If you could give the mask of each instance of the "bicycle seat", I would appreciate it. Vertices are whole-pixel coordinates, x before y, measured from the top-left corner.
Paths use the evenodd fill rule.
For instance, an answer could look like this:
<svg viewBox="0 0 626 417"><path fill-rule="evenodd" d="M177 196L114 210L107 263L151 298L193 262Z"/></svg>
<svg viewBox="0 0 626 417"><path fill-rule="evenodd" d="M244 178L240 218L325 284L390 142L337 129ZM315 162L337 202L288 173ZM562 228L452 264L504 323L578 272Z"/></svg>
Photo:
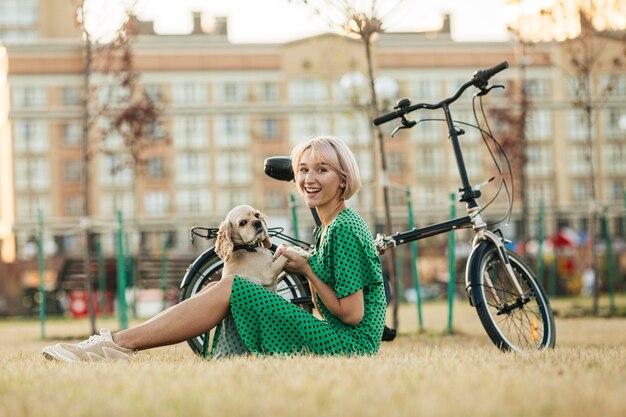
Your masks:
<svg viewBox="0 0 626 417"><path fill-rule="evenodd" d="M283 181L290 181L294 180L294 174L292 168L291 162L291 158L287 156L275 156L266 158L264 162L264 170L265 174L275 179Z"/></svg>

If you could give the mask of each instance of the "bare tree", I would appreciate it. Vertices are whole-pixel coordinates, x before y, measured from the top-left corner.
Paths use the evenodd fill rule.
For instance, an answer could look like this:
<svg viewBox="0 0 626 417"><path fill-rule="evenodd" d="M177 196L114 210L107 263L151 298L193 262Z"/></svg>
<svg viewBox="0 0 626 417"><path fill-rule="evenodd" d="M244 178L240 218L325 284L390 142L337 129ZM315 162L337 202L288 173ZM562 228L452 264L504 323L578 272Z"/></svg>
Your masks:
<svg viewBox="0 0 626 417"><path fill-rule="evenodd" d="M87 22L88 14L86 7L86 0L73 0L76 12L76 22L82 31L84 50L83 86L82 190L83 194L83 219L82 223L84 239L83 266L88 296L88 307L92 333L96 332L93 299L92 279L90 269L90 222L91 208L90 193L90 163L95 153L104 151L102 146L95 146L91 139L104 140L113 131L119 133L130 157L120 162L111 173L130 167L137 179L145 165L145 150L154 144L148 131L159 124L159 119L162 111L149 96L139 83L139 76L134 66L131 40L136 22L133 14L134 2L129 3L125 15L117 30L110 34L106 40L92 38ZM113 81L104 100L94 100L92 96L97 90L93 84L92 77L96 73Z"/></svg>
<svg viewBox="0 0 626 417"><path fill-rule="evenodd" d="M574 100L572 104L574 108L579 110L585 129L585 157L588 167L589 208L588 215L589 261L595 274L593 311L594 315L598 315L599 283L600 279L595 242L600 214L597 189L596 156L598 138L594 134L594 127L600 110L604 105L608 94L613 87L614 79L610 77L607 83L601 87L598 79L601 72L612 71L615 75L624 68L623 60L626 55L626 39L623 18L626 13L626 4L621 0L559 0L552 7L540 10L539 17L550 30L546 32L542 31L550 39L555 39L561 42L569 60L567 67L562 69L574 77L573 89ZM621 42L621 50L616 55L608 47L611 42Z"/></svg>

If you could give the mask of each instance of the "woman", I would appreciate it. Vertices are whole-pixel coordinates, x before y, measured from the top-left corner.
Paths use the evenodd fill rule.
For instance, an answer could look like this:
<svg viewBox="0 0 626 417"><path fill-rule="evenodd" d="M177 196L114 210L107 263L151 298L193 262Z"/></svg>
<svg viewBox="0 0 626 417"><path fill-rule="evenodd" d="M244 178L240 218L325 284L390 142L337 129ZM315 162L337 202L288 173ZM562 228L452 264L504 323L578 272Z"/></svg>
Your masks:
<svg viewBox="0 0 626 417"><path fill-rule="evenodd" d="M357 163L348 147L338 139L330 137L318 137L295 147L291 156L298 189L309 207L316 208L322 223L315 236L315 252L309 260L284 253L289 259L286 270L305 276L316 294L316 300L324 320L318 319L275 294L236 276L224 276L217 284L193 297L167 309L143 324L113 334L105 329L78 345L60 344L44 347L43 352L47 358L70 362L77 361L128 359L134 351L178 343L205 333L219 324L231 312L238 330L248 350L257 354L374 354L379 350L385 319L386 303L382 279L381 265L370 232L362 218L345 203L357 192L361 184Z"/></svg>

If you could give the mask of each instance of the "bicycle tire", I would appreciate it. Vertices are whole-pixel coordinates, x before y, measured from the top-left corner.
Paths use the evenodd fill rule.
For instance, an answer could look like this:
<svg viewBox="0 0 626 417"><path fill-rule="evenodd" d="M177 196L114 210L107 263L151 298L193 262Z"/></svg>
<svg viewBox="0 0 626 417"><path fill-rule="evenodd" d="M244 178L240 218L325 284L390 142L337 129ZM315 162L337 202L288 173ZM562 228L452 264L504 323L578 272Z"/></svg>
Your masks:
<svg viewBox="0 0 626 417"><path fill-rule="evenodd" d="M513 269L523 291L524 297L520 297L506 272L495 245L490 242L482 242L473 255L468 270L471 291L470 299L476 309L481 322L489 337L498 348L504 351L529 352L555 347L556 337L554 316L545 292L537 281L532 271L515 252L506 250Z"/></svg>
<svg viewBox="0 0 626 417"><path fill-rule="evenodd" d="M214 248L210 248L199 256L188 268L182 280L179 301L181 302L195 295L203 288L210 283L219 281L221 278L221 271L223 267L223 261L215 252ZM278 276L277 292L278 294L309 312L312 312L313 306L309 285L304 277L300 275L283 272ZM191 349L197 354L202 353L204 339L202 335L188 340L187 342ZM269 249L273 252L278 248L274 245Z"/></svg>

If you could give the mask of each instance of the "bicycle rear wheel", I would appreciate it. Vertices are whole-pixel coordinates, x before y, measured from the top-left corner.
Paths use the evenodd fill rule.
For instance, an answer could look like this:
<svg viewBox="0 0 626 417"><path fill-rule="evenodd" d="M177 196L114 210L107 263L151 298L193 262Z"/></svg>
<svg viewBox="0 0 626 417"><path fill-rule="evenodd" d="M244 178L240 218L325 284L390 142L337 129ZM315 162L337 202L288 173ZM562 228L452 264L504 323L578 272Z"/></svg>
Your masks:
<svg viewBox="0 0 626 417"><path fill-rule="evenodd" d="M179 301L183 301L195 295L208 285L220 280L223 267L223 261L218 257L213 248L211 248L198 257L190 266L185 274L182 281ZM310 313L313 307L310 289L305 278L299 275L294 274L290 274L283 272L278 276L277 293L286 299L298 305ZM197 354L201 354L203 346L203 336L198 336L187 341L192 350ZM277 248L274 244L270 249L273 253Z"/></svg>
<svg viewBox="0 0 626 417"><path fill-rule="evenodd" d="M507 250L507 254L516 277L522 290L521 296L508 275L495 245L486 242L481 244L474 255L476 260L470 267L469 274L472 290L472 299L482 324L490 338L499 349L506 351L511 350L521 352L535 351L555 347L555 326L553 313L546 295L530 268L526 266L518 255Z"/></svg>

